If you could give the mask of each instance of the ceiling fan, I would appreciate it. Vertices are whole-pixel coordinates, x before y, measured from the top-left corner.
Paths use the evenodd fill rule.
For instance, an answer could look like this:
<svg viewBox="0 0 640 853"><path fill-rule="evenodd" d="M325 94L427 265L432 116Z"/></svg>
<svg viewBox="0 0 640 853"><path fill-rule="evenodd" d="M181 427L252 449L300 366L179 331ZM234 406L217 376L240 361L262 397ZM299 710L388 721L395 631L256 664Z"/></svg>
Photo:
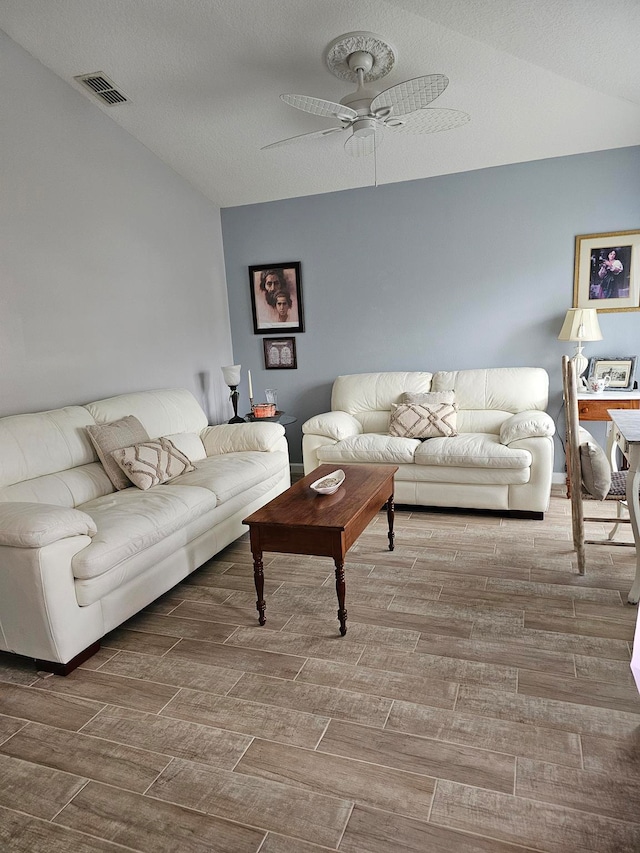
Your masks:
<svg viewBox="0 0 640 853"><path fill-rule="evenodd" d="M397 54L391 45L375 34L366 32L352 32L336 38L326 49L325 60L330 71L339 78L357 83L357 90L336 102L299 94L281 94L281 99L290 106L314 115L336 119L341 123L322 130L309 132L266 145L261 151L309 139L327 136L341 132L348 133L344 147L351 156L361 156L373 153L381 142L383 130L387 128L393 132L430 133L452 129L470 121L470 115L459 110L429 107L430 103L440 96L450 82L444 74L431 74L407 80L382 91L368 85L387 75L395 65Z"/></svg>

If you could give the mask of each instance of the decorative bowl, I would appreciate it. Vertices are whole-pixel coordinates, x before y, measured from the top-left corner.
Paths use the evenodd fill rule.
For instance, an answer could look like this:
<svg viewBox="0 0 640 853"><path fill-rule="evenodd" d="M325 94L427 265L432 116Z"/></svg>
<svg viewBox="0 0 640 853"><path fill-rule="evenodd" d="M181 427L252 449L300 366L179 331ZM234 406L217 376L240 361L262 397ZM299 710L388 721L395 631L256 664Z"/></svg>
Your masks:
<svg viewBox="0 0 640 853"><path fill-rule="evenodd" d="M259 404L255 404L252 408L252 413L256 419L263 419L269 417L274 417L276 414L276 405L272 403L261 403Z"/></svg>
<svg viewBox="0 0 640 853"><path fill-rule="evenodd" d="M260 417L256 416L254 412L250 412L245 416L247 420L252 422L257 421L270 421L277 422L283 414L283 412L279 410L276 410L275 414L271 416L265 417L264 416Z"/></svg>
<svg viewBox="0 0 640 853"><path fill-rule="evenodd" d="M321 478L310 485L311 489L320 494L325 494L329 495L335 493L345 480L345 472L341 469L339 469Z"/></svg>

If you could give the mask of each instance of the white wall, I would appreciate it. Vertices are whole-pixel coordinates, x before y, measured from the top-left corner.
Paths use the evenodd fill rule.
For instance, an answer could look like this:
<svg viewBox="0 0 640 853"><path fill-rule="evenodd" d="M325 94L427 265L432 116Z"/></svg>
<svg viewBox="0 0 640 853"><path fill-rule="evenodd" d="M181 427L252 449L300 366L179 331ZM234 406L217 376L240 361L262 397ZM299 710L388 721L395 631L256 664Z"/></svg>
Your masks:
<svg viewBox="0 0 640 853"><path fill-rule="evenodd" d="M128 391L167 387L187 387L197 395L214 422L229 418L228 392L218 368L233 362L219 210L93 104L0 32L0 337L0 415L39 410L88 401Z"/></svg>

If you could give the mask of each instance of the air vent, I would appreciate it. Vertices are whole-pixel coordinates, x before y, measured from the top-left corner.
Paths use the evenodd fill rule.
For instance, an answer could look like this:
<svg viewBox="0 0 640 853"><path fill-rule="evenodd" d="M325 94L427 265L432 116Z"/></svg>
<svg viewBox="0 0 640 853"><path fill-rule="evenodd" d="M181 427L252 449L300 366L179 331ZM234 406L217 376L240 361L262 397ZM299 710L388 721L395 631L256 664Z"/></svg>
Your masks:
<svg viewBox="0 0 640 853"><path fill-rule="evenodd" d="M119 91L113 82L101 72L95 72L90 74L79 75L73 78L90 90L93 95L110 106L130 101L121 91Z"/></svg>

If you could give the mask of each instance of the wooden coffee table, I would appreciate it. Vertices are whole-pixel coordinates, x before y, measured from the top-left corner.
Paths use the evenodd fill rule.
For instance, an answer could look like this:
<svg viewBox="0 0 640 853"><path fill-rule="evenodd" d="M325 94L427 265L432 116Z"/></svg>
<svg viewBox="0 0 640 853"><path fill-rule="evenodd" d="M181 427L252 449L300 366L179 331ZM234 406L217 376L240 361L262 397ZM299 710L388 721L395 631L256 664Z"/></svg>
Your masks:
<svg viewBox="0 0 640 853"><path fill-rule="evenodd" d="M310 484L336 470L337 465L322 465L243 521L249 528L260 626L265 624L264 575L262 555L264 551L333 557L335 565L336 588L341 636L346 634L345 582L344 563L346 553L381 508L387 504L389 550L394 550L394 485L393 478L398 466L380 465L343 465L345 481L334 495L320 495L309 488Z"/></svg>

